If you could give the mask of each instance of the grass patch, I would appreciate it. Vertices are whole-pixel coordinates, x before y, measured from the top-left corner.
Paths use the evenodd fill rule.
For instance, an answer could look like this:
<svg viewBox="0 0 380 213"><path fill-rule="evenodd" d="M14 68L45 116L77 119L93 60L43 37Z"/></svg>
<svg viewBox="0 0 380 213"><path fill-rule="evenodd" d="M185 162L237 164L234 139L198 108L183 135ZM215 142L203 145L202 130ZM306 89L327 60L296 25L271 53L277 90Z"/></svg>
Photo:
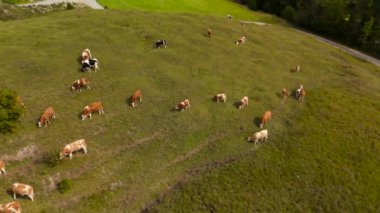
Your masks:
<svg viewBox="0 0 380 213"><path fill-rule="evenodd" d="M59 192L63 194L63 193L67 193L72 187L73 184L72 181L71 181L67 179L65 179L61 180L57 185L57 188Z"/></svg>

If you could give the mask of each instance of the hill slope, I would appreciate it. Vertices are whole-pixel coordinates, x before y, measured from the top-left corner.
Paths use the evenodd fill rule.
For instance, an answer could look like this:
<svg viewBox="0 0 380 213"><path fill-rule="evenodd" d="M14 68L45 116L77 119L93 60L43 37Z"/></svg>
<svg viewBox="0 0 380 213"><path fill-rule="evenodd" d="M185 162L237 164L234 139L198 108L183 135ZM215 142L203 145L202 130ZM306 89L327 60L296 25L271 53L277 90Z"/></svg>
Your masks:
<svg viewBox="0 0 380 213"><path fill-rule="evenodd" d="M115 212L140 211L178 182L192 180L191 175L195 175L196 190L185 193L172 204L170 196L161 208L189 207L188 198L202 209L206 204L193 199L197 192L218 210L222 204L234 209L250 207L252 201L261 198L258 209L269 210L278 201L276 196L285 194L282 182L294 184L291 174L295 170L302 174L311 171L296 187L299 197L310 196L308 186L318 186L314 175L326 176L320 184L324 186L336 185L353 192L354 196L342 197L347 191L328 188L329 196L325 202L337 202L332 198L339 197L339 207L350 210L354 199L358 197L360 210L363 196L369 194L368 207L377 209L379 175L378 162L379 147L375 142L379 137L379 68L351 57L335 49L281 26L242 26L236 21L229 22L224 18L196 15L112 11L114 10L95 11L83 9L64 12L38 18L1 23L0 42L0 74L2 85L19 91L27 108L17 135L3 137L0 146L3 158L8 159L7 175L1 177L0 187L4 190L16 181L32 184L36 192L35 202L20 200L25 212L49 211L54 212L106 212L112 208ZM61 149L63 145L80 138L85 138L89 147L88 155L75 154L73 159L53 167L48 166L41 160L45 152ZM271 135L268 143L257 146L244 142L247 136L258 130L255 121L268 108L275 113L267 127ZM100 71L96 73L80 73L77 59L83 48L91 48L94 57L99 59ZM300 103L291 98L283 102L277 93L284 87L293 89L302 83L308 92L305 103ZM92 120L80 121L78 115L87 103L102 100L106 115L94 115ZM56 109L57 117L48 128L37 129L35 122L42 111L50 105ZM92 78L91 90L72 94L69 89L73 81L82 77ZM285 208L309 209L318 206L315 200L297 200L301 206L293 207L295 198L291 196L284 201ZM143 90L143 103L133 110L126 102L135 89ZM71 189L61 195L54 187L52 177L70 180ZM186 98L191 100L191 109L182 113L170 111L174 105ZM23 159L16 155L17 151L31 144L37 147L30 158ZM250 105L241 112L233 104L246 95L250 97ZM218 92L228 93L227 104L217 104L210 99ZM156 39L167 39L167 49L154 49L153 44ZM233 198L229 203L226 195L215 201L225 191L246 197ZM242 35L247 35L246 45L236 46L233 42ZM303 72L293 73L288 70L300 62ZM0 200L6 202L13 199L5 192L0 194ZM268 187L265 193L255 194L256 187ZM208 27L213 29L213 38L204 35ZM344 168L352 176L340 175L339 168ZM243 187L257 179L261 181L250 187ZM218 172L212 169L231 164ZM371 192L368 188L366 182L374 183ZM240 207L233 208L238 201L243 201ZM251 158L258 148L258 153Z"/></svg>

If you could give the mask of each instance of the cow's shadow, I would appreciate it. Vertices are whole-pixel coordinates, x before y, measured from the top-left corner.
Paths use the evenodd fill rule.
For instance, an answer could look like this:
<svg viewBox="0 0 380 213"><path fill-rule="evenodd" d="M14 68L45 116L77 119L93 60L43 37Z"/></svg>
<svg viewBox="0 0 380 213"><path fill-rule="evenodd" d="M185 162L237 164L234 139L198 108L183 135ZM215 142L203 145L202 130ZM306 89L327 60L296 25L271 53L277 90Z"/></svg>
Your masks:
<svg viewBox="0 0 380 213"><path fill-rule="evenodd" d="M132 106L132 97L131 96L127 98L126 99L125 101L128 106Z"/></svg>
<svg viewBox="0 0 380 213"><path fill-rule="evenodd" d="M297 94L297 90L295 89L294 88L291 92L290 96L295 99L298 100Z"/></svg>
<svg viewBox="0 0 380 213"><path fill-rule="evenodd" d="M25 195L23 196L16 194L16 199L30 200L30 199L29 197ZM10 188L6 189L6 194L7 194L13 198L13 194L12 187L8 187Z"/></svg>
<svg viewBox="0 0 380 213"><path fill-rule="evenodd" d="M234 107L238 109L239 109L240 105L241 105L241 101L235 101L233 104Z"/></svg>
<svg viewBox="0 0 380 213"><path fill-rule="evenodd" d="M210 38L212 37L207 34L209 33L205 33L201 35L205 36L204 37Z"/></svg>
<svg viewBox="0 0 380 213"><path fill-rule="evenodd" d="M78 56L77 59L78 64L80 64L81 66L82 62L82 56Z"/></svg>
<svg viewBox="0 0 380 213"><path fill-rule="evenodd" d="M261 117L256 116L253 120L254 125L258 127L260 127L261 121Z"/></svg>
<svg viewBox="0 0 380 213"><path fill-rule="evenodd" d="M283 98L283 97L282 93L278 92L276 93L277 97Z"/></svg>
<svg viewBox="0 0 380 213"><path fill-rule="evenodd" d="M82 111L80 112L78 112L77 116L81 121L82 119Z"/></svg>

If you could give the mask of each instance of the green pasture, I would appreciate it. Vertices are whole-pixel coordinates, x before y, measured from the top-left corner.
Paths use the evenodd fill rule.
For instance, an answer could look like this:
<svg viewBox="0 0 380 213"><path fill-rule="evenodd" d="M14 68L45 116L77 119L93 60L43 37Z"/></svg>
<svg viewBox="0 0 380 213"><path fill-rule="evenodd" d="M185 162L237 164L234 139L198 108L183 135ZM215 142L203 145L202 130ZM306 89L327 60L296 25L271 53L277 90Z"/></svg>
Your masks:
<svg viewBox="0 0 380 213"><path fill-rule="evenodd" d="M273 25L262 26L248 25L243 26L235 19L229 21L224 17L195 14L154 13L137 11L76 9L31 19L0 22L0 71L1 87L12 88L20 94L26 107L16 134L0 136L0 157L7 160L7 175L0 176L0 202L5 203L14 200L5 190L15 181L33 185L35 190L35 201L20 199L24 212L124 212L138 212L145 209L162 212L182 212L307 211L379 211L380 185L379 153L380 117L380 68L352 57L332 47L283 26ZM75 153L72 160L65 159L54 167L44 161L45 154L60 149L67 143L82 138L87 140L89 154ZM268 142L257 145L245 142L248 136L259 130L257 120L267 110L273 111L273 117L266 127L269 132ZM91 49L93 56L99 60L99 72L81 73L78 58L85 47ZM103 101L105 115L94 114L92 120L80 121L79 114L84 106L95 101ZM36 120L47 106L54 106L57 115L48 128L36 128ZM279 95L283 87L295 90L300 84L304 85L307 94L304 102L298 102L293 96L284 101ZM70 92L72 82L82 77L91 78L91 91ZM142 90L144 101L135 108L128 106L128 99L137 88ZM183 112L172 111L174 105L187 98L191 100L191 109ZM249 106L241 111L233 105L244 96L249 96ZM227 94L227 104L216 103L210 99L221 91ZM168 48L154 49L154 42L159 39L167 39ZM237 46L233 43L242 35L247 36L246 44ZM56 181L64 179L65 188L59 192ZM289 70L301 63L301 72L295 73ZM211 38L205 36L209 27L213 33Z"/></svg>
<svg viewBox="0 0 380 213"><path fill-rule="evenodd" d="M157 0L153 1L145 0L97 0L102 5L112 9L135 10L141 10L155 12L183 13L197 13L201 14L221 16L226 17L227 14L231 15L235 18L247 20L259 20L271 22L277 19L273 17L262 13L254 13L246 7L239 4L231 0L193 0L189 1L183 0Z"/></svg>

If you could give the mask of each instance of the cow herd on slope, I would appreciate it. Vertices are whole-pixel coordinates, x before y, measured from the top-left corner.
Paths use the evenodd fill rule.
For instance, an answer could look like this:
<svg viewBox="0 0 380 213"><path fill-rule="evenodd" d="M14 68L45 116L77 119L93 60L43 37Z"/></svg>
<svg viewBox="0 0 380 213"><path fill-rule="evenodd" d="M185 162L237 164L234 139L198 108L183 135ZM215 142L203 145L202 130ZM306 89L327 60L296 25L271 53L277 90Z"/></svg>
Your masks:
<svg viewBox="0 0 380 213"><path fill-rule="evenodd" d="M60 159L62 159L67 156L71 159L73 152L83 150L85 155L87 152L87 145L85 139L80 139L69 144L65 145L61 152L59 153ZM91 50L85 49L81 55L81 70L84 72L88 72L93 69L95 72L99 70L98 61L96 58L92 58ZM11 193L13 193L13 198L16 199L18 194L20 197L26 196L33 201L34 199L34 190L32 186L20 183L14 183L10 189ZM81 115L81 119L84 120L88 118L92 119L92 113L96 112L100 115L104 113L102 102L98 101L89 104L83 108ZM37 123L38 127L47 126L50 124L50 120L55 118L55 112L53 107L49 106L40 116ZM21 213L22 210L19 202L14 201L9 203L0 205L0 212L11 213ZM71 87L71 91L80 91L84 89L90 90L90 79L82 78L75 81L74 82ZM261 141L266 141L268 137L268 130L265 129L255 133L247 138L247 141L256 144ZM130 98L130 103L132 107L136 107L137 103L142 101L142 94L141 90L136 90ZM174 106L174 109L181 112L190 108L190 99L185 99ZM266 111L261 118L260 125L260 130L265 126L272 117L272 111ZM302 84L295 92L295 97L300 101L304 101L306 93ZM215 94L213 100L218 103L221 102L226 104L227 96L225 93ZM239 102L237 108L242 111L244 107L248 107L248 96L244 96ZM155 42L155 48L167 47L167 43L166 40L159 40ZM0 159L0 175L6 174L5 165L4 161ZM234 43L237 45L243 45L246 41L246 36L242 36ZM290 95L287 89L283 87L282 96L284 100ZM211 37L212 33L211 29L207 29L207 36ZM299 65L292 71L299 72L300 70L300 65ZM232 16L228 15L227 18L232 20Z"/></svg>

